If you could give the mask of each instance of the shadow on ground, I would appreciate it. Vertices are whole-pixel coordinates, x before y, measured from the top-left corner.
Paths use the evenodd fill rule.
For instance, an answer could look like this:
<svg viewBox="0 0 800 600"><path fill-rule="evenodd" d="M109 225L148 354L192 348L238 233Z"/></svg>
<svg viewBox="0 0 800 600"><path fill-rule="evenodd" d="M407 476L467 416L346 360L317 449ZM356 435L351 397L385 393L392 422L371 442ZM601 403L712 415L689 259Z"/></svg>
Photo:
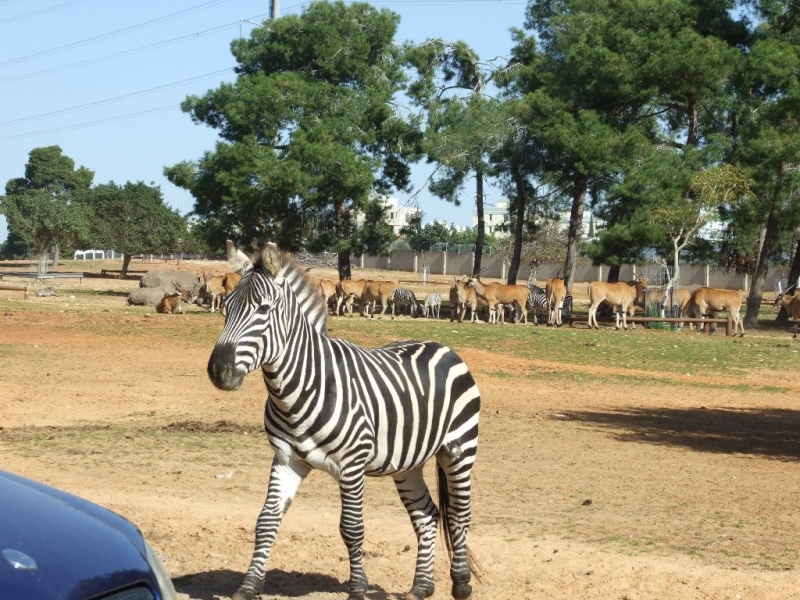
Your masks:
<svg viewBox="0 0 800 600"><path fill-rule="evenodd" d="M264 595L297 598L313 594L330 594L335 597L344 597L347 593L347 585L328 575L293 571L289 572L278 569L267 570ZM232 597L244 579L244 573L230 570L217 570L187 575L172 579L177 592L188 595L194 600L217 600L221 597ZM388 594L378 586L371 585L367 594L368 600L385 600L403 597L402 595Z"/></svg>
<svg viewBox="0 0 800 600"><path fill-rule="evenodd" d="M577 411L559 413L559 419L592 424L608 430L619 441L681 446L703 452L752 454L782 459L800 459L800 411L781 409L754 409L720 408L710 409L701 407L690 409L655 409L635 408L610 412Z"/></svg>

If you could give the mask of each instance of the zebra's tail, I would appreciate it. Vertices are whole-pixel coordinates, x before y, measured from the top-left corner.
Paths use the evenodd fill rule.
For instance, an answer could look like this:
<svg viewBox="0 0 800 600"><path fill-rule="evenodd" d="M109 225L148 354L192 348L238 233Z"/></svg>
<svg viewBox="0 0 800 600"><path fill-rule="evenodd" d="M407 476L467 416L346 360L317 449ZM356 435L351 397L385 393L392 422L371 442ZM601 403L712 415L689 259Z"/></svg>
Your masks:
<svg viewBox="0 0 800 600"><path fill-rule="evenodd" d="M437 478L439 502L439 509L440 517L439 524L448 554L449 559L452 563L453 553L453 543L449 525L450 515L448 510L449 500L448 484L445 472L441 465L437 464ZM482 568L478 560L467 545L466 547L467 559L467 563L471 573L479 583L482 582L481 577Z"/></svg>

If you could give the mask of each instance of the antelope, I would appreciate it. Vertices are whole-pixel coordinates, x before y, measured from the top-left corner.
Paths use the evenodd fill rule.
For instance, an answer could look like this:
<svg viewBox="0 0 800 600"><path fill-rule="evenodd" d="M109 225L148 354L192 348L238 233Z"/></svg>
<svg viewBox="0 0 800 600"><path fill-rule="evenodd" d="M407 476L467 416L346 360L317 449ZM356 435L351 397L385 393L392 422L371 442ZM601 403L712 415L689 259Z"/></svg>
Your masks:
<svg viewBox="0 0 800 600"><path fill-rule="evenodd" d="M797 339L798 335L798 321L800 321L800 292L795 292L794 296L785 292L780 294L779 294L775 301L774 305L776 308L780 306L785 307L788 314L792 317L794 324L794 332L793 339Z"/></svg>
<svg viewBox="0 0 800 600"><path fill-rule="evenodd" d="M479 278L473 277L466 282L465 287L474 289L478 298L482 299L486 304L491 312L496 310L495 320L504 323L504 311L503 306L509 304L513 305L517 315L522 313L523 321L527 325L527 304L529 293L527 286L521 285L510 285L495 283L484 284Z"/></svg>
<svg viewBox="0 0 800 600"><path fill-rule="evenodd" d="M640 276L636 281L609 283L598 281L593 281L588 284L588 292L590 303L588 318L588 325L591 330L593 323L595 329L599 329L596 314L597 310L601 303L605 302L615 307L619 307L619 311L616 311L616 321L615 328L619 330L620 312L622 316L623 329L627 330L627 315L629 307L636 301L643 302L644 293L646 289L646 279ZM632 324L634 329L636 324Z"/></svg>
<svg viewBox="0 0 800 600"><path fill-rule="evenodd" d="M395 282L387 281L378 281L368 280L365 285L363 295L361 299L361 316L367 316L374 317L374 312L376 309L378 299L382 304L382 310L378 318L382 318L388 307L390 301L393 297L396 286ZM392 302L392 320L395 316L395 306ZM371 312L370 309L374 302L375 306Z"/></svg>
<svg viewBox="0 0 800 600"><path fill-rule="evenodd" d="M561 317L564 299L567 295L567 291L564 279L559 277L547 279L545 290L549 308L548 313L548 319L547 324L550 325L551 323L555 326L562 327L562 322Z"/></svg>
<svg viewBox="0 0 800 600"><path fill-rule="evenodd" d="M319 292L324 297L326 306L328 306L333 301L335 301L337 297L337 283L328 279L320 279L318 285ZM333 309L335 312L335 303Z"/></svg>
<svg viewBox="0 0 800 600"><path fill-rule="evenodd" d="M363 279L355 280L346 279L336 282L337 297L335 314L339 316L342 303L346 304L343 309L347 311L348 316L352 317L352 306L353 300L357 298L360 300L363 294L367 281Z"/></svg>
<svg viewBox="0 0 800 600"><path fill-rule="evenodd" d="M741 305L741 297L737 291L702 287L693 292L686 305L685 311L687 316L693 318L706 318L710 313L727 310L734 324L733 335L740 331L740 337L744 336L743 320L739 312ZM695 328L690 324L690 332Z"/></svg>
<svg viewBox="0 0 800 600"><path fill-rule="evenodd" d="M157 313L182 314L182 302L191 302L191 293L185 290L181 290L170 293L166 292L156 306Z"/></svg>
<svg viewBox="0 0 800 600"><path fill-rule="evenodd" d="M212 268L207 275L203 269L203 285L202 289L206 297L210 299L211 309L211 313L219 309L223 314L223 299L234 290L241 280L241 274L237 272L228 273L218 276L212 276L213 270Z"/></svg>

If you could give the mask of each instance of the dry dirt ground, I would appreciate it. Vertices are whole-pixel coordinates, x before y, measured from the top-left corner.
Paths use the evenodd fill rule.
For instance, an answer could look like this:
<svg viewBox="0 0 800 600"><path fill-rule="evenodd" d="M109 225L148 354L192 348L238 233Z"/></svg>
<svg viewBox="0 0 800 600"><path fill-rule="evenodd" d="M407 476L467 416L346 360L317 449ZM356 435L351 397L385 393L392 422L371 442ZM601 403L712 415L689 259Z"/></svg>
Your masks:
<svg viewBox="0 0 800 600"><path fill-rule="evenodd" d="M797 569L800 562L800 413L797 408L800 374L756 371L727 382L710 375L688 383L679 375L652 373L638 381L632 372L554 361L546 357L513 360L483 348L460 349L482 392L481 442L474 478L474 524L468 540L483 569L482 583L475 585L474 599L800 599ZM152 309L124 306L124 296L136 282L86 279L81 287L96 292L23 300L20 293L0 292L0 467L62 488L107 506L134 521L163 556L182 599L228 599L242 579L252 548L254 522L264 498L271 454L260 425L266 391L258 375L249 376L240 392L226 394L211 387L204 368L223 319L196 307L178 316L157 315ZM272 556L264 598L332 599L346 597L347 561L338 532L338 499L335 485L325 474L313 473L303 485L285 520ZM390 480L368 480L366 496L366 566L372 600L402 597L412 580L415 540ZM446 558L439 551L435 600L450 597ZM566 329L549 333L576 344ZM58 281L55 288L77 287L77 282ZM519 325L520 336L535 329Z"/></svg>

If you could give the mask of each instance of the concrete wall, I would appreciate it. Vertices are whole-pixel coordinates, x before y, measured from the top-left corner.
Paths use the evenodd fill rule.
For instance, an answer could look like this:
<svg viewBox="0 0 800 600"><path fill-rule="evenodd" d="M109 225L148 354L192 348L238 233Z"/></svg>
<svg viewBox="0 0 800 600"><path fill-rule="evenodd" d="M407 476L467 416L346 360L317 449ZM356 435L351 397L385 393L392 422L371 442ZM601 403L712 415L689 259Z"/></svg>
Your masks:
<svg viewBox="0 0 800 600"><path fill-rule="evenodd" d="M359 267L405 271L416 273L422 278L423 270L427 268L427 276L462 276L471 274L473 263L473 253L416 252L412 250L401 250L384 257L361 256ZM690 265L686 264L681 266L681 287L692 288L703 286L744 291L748 289L750 282L747 277L718 269L709 265ZM482 256L482 277L506 279L508 271L508 263L498 256ZM573 283L578 284L596 280L607 280L609 266L578 265ZM563 264L545 264L539 266L536 272L536 280L542 282L546 279L561 275L563 268ZM774 281L787 278L788 268L770 268L767 279L767 289L772 289ZM619 280L626 281L635 278L636 274L642 272L642 268L635 265L622 265ZM520 268L517 279L521 283L526 281L530 273L530 268L526 266Z"/></svg>

